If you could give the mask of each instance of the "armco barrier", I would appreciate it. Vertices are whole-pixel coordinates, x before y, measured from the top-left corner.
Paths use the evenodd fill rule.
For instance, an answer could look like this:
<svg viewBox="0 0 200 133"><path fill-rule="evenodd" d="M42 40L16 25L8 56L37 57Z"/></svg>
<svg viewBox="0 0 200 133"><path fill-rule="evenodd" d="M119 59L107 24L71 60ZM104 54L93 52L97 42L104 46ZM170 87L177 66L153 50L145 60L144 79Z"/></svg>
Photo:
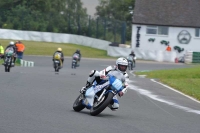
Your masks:
<svg viewBox="0 0 200 133"><path fill-rule="evenodd" d="M200 52L197 52L189 51L187 52L186 53L184 59L185 57L185 63L200 63Z"/></svg>
<svg viewBox="0 0 200 133"><path fill-rule="evenodd" d="M20 63L22 67L34 67L34 62L30 61L22 60L21 58Z"/></svg>

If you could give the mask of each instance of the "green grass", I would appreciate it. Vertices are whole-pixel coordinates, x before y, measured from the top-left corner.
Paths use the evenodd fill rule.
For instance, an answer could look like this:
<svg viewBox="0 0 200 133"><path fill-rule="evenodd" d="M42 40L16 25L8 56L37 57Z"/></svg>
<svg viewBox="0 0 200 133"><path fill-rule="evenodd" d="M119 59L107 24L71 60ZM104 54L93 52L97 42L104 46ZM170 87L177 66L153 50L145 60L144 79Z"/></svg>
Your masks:
<svg viewBox="0 0 200 133"><path fill-rule="evenodd" d="M16 59L15 65L18 66L20 66L20 62ZM4 62L2 58L0 61L0 65L2 65L3 61Z"/></svg>
<svg viewBox="0 0 200 133"><path fill-rule="evenodd" d="M200 100L200 65L197 65L190 68L186 68L167 70L161 70L146 72L137 72L134 74L139 75L147 75L147 78L152 78L157 79L161 82L170 86L182 92L199 100Z"/></svg>
<svg viewBox="0 0 200 133"><path fill-rule="evenodd" d="M89 47L80 45L65 43L53 43L43 42L25 41L21 41L24 43L25 47L24 55L45 55L52 56L55 51L56 51L58 47L61 47L64 54L64 56L72 56L72 55L78 48L81 51L82 57L91 58L103 58L116 59L116 58L108 56L107 57L107 52L106 50L102 50ZM0 40L0 42L4 48L8 45L11 40Z"/></svg>

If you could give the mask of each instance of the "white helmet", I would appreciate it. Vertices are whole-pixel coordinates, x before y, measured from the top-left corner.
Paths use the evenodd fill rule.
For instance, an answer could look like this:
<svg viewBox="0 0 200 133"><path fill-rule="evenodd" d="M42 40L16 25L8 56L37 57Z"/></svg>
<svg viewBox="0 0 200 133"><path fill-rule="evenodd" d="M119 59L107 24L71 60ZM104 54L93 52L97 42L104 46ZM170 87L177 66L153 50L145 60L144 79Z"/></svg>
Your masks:
<svg viewBox="0 0 200 133"><path fill-rule="evenodd" d="M121 57L117 59L116 62L116 69L120 72L124 73L126 71L128 64L128 62L126 58Z"/></svg>
<svg viewBox="0 0 200 133"><path fill-rule="evenodd" d="M12 40L9 44L10 45L14 45L15 44Z"/></svg>

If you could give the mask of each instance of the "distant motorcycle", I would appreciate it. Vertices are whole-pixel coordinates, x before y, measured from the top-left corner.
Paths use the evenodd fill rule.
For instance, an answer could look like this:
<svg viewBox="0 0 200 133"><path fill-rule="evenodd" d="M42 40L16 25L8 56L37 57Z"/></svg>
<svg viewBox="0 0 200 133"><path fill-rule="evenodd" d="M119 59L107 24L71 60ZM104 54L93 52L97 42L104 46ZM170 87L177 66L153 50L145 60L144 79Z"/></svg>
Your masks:
<svg viewBox="0 0 200 133"><path fill-rule="evenodd" d="M79 54L75 53L72 57L72 69L76 69L76 67L78 67L80 62L79 59Z"/></svg>
<svg viewBox="0 0 200 133"><path fill-rule="evenodd" d="M5 58L4 56L5 59L4 64L5 68L5 72L10 72L11 67L15 66L13 65L12 65L14 58L14 52L11 50L7 50L5 53Z"/></svg>
<svg viewBox="0 0 200 133"><path fill-rule="evenodd" d="M54 65L55 72L59 72L59 70L60 70L62 66L61 55L59 54L55 54L53 61L53 65Z"/></svg>
<svg viewBox="0 0 200 133"><path fill-rule="evenodd" d="M128 68L129 70L133 70L134 66L135 68L136 55L135 57L131 56L129 56L127 57L128 63Z"/></svg>

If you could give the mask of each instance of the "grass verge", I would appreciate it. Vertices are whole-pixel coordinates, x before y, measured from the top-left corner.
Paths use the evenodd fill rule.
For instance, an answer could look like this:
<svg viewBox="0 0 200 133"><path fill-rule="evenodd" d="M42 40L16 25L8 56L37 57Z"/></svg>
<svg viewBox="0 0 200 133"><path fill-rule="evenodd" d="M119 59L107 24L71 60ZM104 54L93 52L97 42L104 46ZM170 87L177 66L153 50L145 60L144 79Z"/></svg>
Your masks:
<svg viewBox="0 0 200 133"><path fill-rule="evenodd" d="M198 100L200 100L200 65L195 66L190 68L186 68L167 70L160 70L145 72L135 72L136 75L147 75L147 78L152 78L157 79L161 82L170 86L171 87L176 89L184 93L197 99Z"/></svg>
<svg viewBox="0 0 200 133"><path fill-rule="evenodd" d="M78 48L81 51L82 57L93 58L100 58L117 59L114 57L107 56L107 52L106 50L102 50L89 47L80 45L65 43L55 43L43 42L25 41L21 41L24 43L25 47L24 55L45 55L52 56L55 51L56 51L58 47L62 48L62 50L64 54L64 56L72 56L72 55ZM11 40L0 40L0 42L4 48L8 45Z"/></svg>
<svg viewBox="0 0 200 133"><path fill-rule="evenodd" d="M17 59L15 63L16 66L20 66L20 61ZM2 65L3 61L4 62L2 58L0 61L0 65Z"/></svg>

